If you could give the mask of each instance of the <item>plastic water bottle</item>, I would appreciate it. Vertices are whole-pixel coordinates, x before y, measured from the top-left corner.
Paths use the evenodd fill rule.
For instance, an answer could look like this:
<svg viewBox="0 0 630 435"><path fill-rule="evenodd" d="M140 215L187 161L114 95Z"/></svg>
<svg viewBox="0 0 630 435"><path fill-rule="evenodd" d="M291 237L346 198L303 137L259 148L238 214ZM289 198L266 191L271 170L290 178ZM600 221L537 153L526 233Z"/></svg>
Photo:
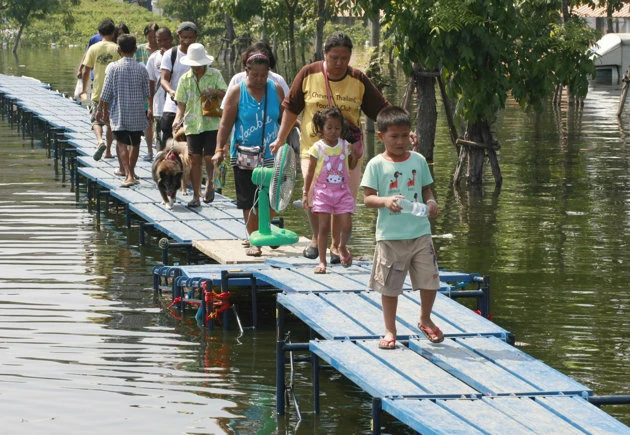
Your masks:
<svg viewBox="0 0 630 435"><path fill-rule="evenodd" d="M417 202L412 202L404 198L397 198L397 204L402 208L401 213L408 213L417 216L428 216L429 211L427 205L423 203Z"/></svg>

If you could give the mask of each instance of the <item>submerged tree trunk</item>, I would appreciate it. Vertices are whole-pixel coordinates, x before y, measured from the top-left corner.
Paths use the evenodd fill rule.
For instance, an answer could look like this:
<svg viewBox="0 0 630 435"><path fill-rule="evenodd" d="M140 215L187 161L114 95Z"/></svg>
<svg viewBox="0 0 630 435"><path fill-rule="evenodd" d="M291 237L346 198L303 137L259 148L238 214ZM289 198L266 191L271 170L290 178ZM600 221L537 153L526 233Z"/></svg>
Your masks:
<svg viewBox="0 0 630 435"><path fill-rule="evenodd" d="M25 25L24 23L21 23L20 27L16 36L16 38L14 46L12 52L15 56L16 55L19 44Z"/></svg>
<svg viewBox="0 0 630 435"><path fill-rule="evenodd" d="M483 173L486 154L490 163L496 186L499 187L502 185L502 177L499 165L496 151L500 148L498 142L493 139L492 133L489 125L487 121L479 121L469 125L466 134L466 140L459 140L460 150L459 158L454 178L454 184L458 184L463 167L467 159L467 167L466 172L468 184L472 186L480 186L483 181Z"/></svg>

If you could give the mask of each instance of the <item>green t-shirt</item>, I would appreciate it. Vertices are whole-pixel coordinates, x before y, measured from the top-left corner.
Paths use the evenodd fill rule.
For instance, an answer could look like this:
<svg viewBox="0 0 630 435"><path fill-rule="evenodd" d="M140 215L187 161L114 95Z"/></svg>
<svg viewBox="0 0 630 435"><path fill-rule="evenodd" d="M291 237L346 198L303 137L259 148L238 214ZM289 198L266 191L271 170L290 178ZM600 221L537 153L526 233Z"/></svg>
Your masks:
<svg viewBox="0 0 630 435"><path fill-rule="evenodd" d="M384 197L396 195L402 195L407 199L413 202L423 202L422 188L433 183L426 159L420 154L415 152L410 152L409 158L402 162L393 162L386 159L380 154L371 159L366 166L361 183L361 187L368 187L376 190L379 197ZM393 213L387 207L378 208L378 214L376 228L376 240L401 240L414 239L431 233L430 223L427 217L420 217L405 213Z"/></svg>
<svg viewBox="0 0 630 435"><path fill-rule="evenodd" d="M218 130L220 118L216 117L208 117L202 115L201 97L200 91L208 88L226 90L227 86L220 72L213 68L207 67L205 73L197 84L197 79L191 69L182 76L178 83L175 98L176 102L186 104L184 116L184 127L186 135L195 134L199 134L206 131Z"/></svg>

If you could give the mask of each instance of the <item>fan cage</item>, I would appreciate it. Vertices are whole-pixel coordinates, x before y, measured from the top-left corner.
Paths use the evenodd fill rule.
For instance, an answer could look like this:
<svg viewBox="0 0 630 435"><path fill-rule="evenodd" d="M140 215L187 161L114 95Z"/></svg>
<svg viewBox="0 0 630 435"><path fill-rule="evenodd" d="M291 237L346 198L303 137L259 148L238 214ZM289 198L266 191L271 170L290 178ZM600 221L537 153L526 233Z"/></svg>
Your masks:
<svg viewBox="0 0 630 435"><path fill-rule="evenodd" d="M294 150L285 143L278 151L275 158L273 172L271 180L269 193L271 206L276 212L280 212L286 209L291 202L292 193L295 185L296 175L296 159Z"/></svg>

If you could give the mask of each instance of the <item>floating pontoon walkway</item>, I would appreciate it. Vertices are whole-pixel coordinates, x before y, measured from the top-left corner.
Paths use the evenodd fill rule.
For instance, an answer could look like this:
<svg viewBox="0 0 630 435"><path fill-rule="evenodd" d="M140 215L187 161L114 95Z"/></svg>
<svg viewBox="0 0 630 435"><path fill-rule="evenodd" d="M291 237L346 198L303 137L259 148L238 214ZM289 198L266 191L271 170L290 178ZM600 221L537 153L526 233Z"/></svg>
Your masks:
<svg viewBox="0 0 630 435"><path fill-rule="evenodd" d="M32 135L36 127L44 131L44 140L56 162L60 158L64 178L67 169L75 191L79 196L80 176L85 179L88 198L96 203L96 212L100 211L102 197L114 199L125 206L127 226L131 226L132 217L138 218L140 230L140 244L144 243L145 229L152 228L159 231L167 237L161 241L164 263L168 263L168 246L194 248L217 263L263 262L262 258L246 257L239 241L248 237L241 210L237 209L234 201L217 193L213 203L192 209L185 206L191 196L183 196L179 191L179 197L172 210L167 210L162 204L162 199L152 178L151 163L143 160L146 155L146 144L141 144L136 172L141 184L128 188L119 187L123 179L113 173L118 167L117 159L102 159L96 162L92 157L97 148L87 109L57 92L51 91L49 86L31 78L0 75L0 110L26 134ZM265 256L297 255L303 249L306 239L302 239L299 244L275 251L268 248L263 248Z"/></svg>
<svg viewBox="0 0 630 435"><path fill-rule="evenodd" d="M630 434L630 429L592 404L598 401L591 390L512 346L513 338L509 332L487 320L489 284L487 278L476 274L441 272L442 285L434 307L435 320L445 333L445 342L431 344L418 329L419 299L409 286L399 301L397 322L398 332L396 350L377 349L382 327L380 295L366 288L370 271L370 262L356 261L352 267L330 266L326 275L313 275L313 263L296 255L301 247L265 252L267 259L235 265L156 266L153 271L155 292L167 286L185 302L189 287L205 289L198 301L203 308L209 286L220 286L223 293L231 286L251 286L254 317L256 294L259 285L277 291L277 414L285 414L285 393L294 391L286 385L287 352L306 351L311 355L315 411L319 412L319 369L322 360L372 396L373 433L381 433L381 410L386 412L420 433L504 434L509 433ZM180 244L197 245L211 257L245 238L245 226L232 201L218 194L213 205L191 210L179 202L171 212L160 206L161 199L151 179L149 163L139 161L140 185L129 189L119 187L120 179L112 175L115 168L111 161L94 162L91 156L96 149L86 110L34 79L0 75L0 110L26 134L39 123L53 156L61 159L64 170L67 162L76 192L80 175L87 179L88 191L99 202L102 193L126 204L128 223L133 214L146 222L140 226L156 228ZM284 323L288 311L310 327L311 339L304 343L291 343ZM477 299L479 315L448 297L472 296ZM214 259L228 264L229 257ZM208 240L218 242L216 246L208 245Z"/></svg>
<svg viewBox="0 0 630 435"><path fill-rule="evenodd" d="M185 295L187 289L199 287L204 283L224 289L252 285L253 314L255 310L256 286L269 286L280 292L277 296L277 375L276 395L278 416L284 414L286 392L294 394L294 389L285 382L292 353L304 351L311 355L315 411L319 413L320 393L318 376L321 360L333 367L372 397L373 433L380 433L381 411L385 411L413 429L424 434L459 433L498 434L513 433L630 434L630 429L592 404L598 400L590 389L514 347L512 334L450 298L469 296L477 298L479 311L487 311L488 279L477 274L440 271L441 287L436 299L433 315L445 334L445 342L438 344L431 344L417 328L420 306L417 292L412 292L409 281L399 302L397 322L399 340L395 350L377 349L383 329L380 294L366 289L371 267L371 262L357 261L348 269L332 265L325 275L313 275L313 262L303 258L273 258L261 264L238 265L230 269L223 265L157 266L153 269L156 290L161 278L170 276L174 294ZM297 317L309 327L314 338L305 343L291 343L285 322L288 312Z"/></svg>

